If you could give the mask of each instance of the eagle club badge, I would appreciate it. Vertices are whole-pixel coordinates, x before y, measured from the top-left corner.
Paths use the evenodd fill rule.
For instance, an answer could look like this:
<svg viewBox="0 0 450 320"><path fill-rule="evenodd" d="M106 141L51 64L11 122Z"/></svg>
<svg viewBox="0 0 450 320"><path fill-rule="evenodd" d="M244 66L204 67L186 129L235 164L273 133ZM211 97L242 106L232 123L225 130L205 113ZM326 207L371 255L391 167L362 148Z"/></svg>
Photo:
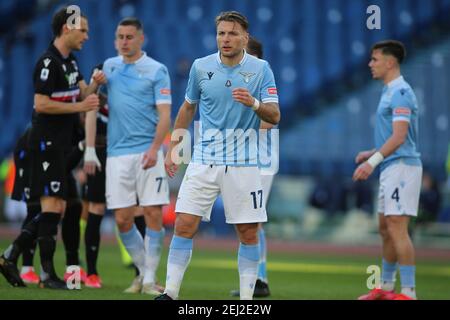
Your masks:
<svg viewBox="0 0 450 320"><path fill-rule="evenodd" d="M245 83L249 83L251 78L252 77L256 74L255 73L245 72L239 72L239 74L241 74L243 76L244 80Z"/></svg>

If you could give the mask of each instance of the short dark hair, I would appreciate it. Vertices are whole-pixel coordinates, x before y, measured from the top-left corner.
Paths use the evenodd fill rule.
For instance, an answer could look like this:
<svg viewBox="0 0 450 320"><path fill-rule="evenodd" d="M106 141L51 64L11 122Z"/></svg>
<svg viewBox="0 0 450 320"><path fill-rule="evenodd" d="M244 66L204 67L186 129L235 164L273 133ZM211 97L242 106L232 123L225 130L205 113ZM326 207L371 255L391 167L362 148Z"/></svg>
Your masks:
<svg viewBox="0 0 450 320"><path fill-rule="evenodd" d="M226 12L222 12L217 16L215 20L216 24L216 28L220 22L225 21L232 22L236 22L240 24L245 31L248 31L249 25L247 18L240 13L236 11L228 11Z"/></svg>
<svg viewBox="0 0 450 320"><path fill-rule="evenodd" d="M262 59L263 57L263 47L260 41L259 41L255 38L251 36L249 36L249 40L247 46L247 52L252 55L256 55L259 59Z"/></svg>
<svg viewBox="0 0 450 320"><path fill-rule="evenodd" d="M141 22L138 18L134 17L126 17L119 22L119 26L133 26L138 30L143 30L143 27Z"/></svg>
<svg viewBox="0 0 450 320"><path fill-rule="evenodd" d="M61 36L63 24L67 24L68 19L73 15L73 12L68 10L69 6L64 6L57 10L53 16L52 21L52 30L54 37L58 37ZM86 19L86 17L82 12L80 16Z"/></svg>
<svg viewBox="0 0 450 320"><path fill-rule="evenodd" d="M381 50L384 55L390 55L396 58L399 64L401 64L406 56L406 50L404 45L402 42L395 40L386 40L376 43L372 48L372 52L375 50Z"/></svg>

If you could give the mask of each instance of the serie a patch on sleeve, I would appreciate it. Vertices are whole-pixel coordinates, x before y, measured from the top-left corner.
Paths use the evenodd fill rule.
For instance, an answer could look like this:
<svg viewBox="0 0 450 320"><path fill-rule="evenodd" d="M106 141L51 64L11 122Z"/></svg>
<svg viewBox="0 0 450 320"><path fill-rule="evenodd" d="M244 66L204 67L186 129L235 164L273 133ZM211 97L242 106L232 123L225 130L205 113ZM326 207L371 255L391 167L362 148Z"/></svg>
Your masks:
<svg viewBox="0 0 450 320"><path fill-rule="evenodd" d="M406 107L398 107L393 110L393 115L396 116L410 116L411 114L411 109L410 109Z"/></svg>

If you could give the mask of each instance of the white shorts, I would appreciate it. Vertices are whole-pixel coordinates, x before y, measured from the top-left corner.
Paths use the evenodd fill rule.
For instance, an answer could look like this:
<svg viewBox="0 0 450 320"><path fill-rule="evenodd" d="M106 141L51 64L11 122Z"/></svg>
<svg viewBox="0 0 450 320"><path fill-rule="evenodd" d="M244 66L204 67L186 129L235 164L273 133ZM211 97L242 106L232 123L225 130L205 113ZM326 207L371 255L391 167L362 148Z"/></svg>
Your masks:
<svg viewBox="0 0 450 320"><path fill-rule="evenodd" d="M236 167L220 165L214 166L194 163L190 163L187 169L180 188L176 205L176 213L186 213L201 216L203 221L210 221L212 207L218 195L222 195L225 211L226 223L233 224L252 223L267 222L267 216L265 206L265 198L262 187L259 169L256 167Z"/></svg>
<svg viewBox="0 0 450 320"><path fill-rule="evenodd" d="M392 215L400 215L417 216L422 178L422 167L407 165L401 162L390 165L390 166L383 170L380 176L380 183L378 199L378 213L384 214L385 216Z"/></svg>
<svg viewBox="0 0 450 320"><path fill-rule="evenodd" d="M139 204L139 206L149 206L164 205L169 203L169 191L167 178L164 166L163 151L158 151L158 159L155 166L145 171L142 167L142 161L144 153L120 156L112 157L107 157L106 168L106 200L108 209L117 209L130 207Z"/></svg>
<svg viewBox="0 0 450 320"><path fill-rule="evenodd" d="M274 175L265 175L261 174L261 180L263 193L264 197L265 205L267 208L267 202L269 198L271 189L273 183Z"/></svg>

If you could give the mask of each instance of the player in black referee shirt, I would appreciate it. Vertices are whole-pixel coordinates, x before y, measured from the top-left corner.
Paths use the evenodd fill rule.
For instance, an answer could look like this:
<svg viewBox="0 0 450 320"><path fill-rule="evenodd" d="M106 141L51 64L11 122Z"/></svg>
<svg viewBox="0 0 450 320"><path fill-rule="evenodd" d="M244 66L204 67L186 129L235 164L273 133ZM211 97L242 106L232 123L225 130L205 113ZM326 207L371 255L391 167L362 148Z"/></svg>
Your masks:
<svg viewBox="0 0 450 320"><path fill-rule="evenodd" d="M57 226L66 207L67 189L66 169L68 149L72 144L72 135L79 118L78 113L96 110L99 104L98 96L94 93L100 84L106 83L105 75L101 71L94 74L92 83L87 86L78 68L76 57L70 52L80 50L88 37L88 19L82 15L74 18L74 14L65 7L55 13L52 22L52 27L54 39L47 50L38 61L33 74L34 86L34 109L31 129L28 144L31 156L30 162L31 196L40 198L42 215L37 226L37 234L42 267L44 272L41 276L41 287L66 289L66 283L59 279L56 274L53 263L53 257L56 245ZM0 271L13 286L23 286L16 266L13 262L32 238L25 228L13 244L0 258Z"/></svg>

